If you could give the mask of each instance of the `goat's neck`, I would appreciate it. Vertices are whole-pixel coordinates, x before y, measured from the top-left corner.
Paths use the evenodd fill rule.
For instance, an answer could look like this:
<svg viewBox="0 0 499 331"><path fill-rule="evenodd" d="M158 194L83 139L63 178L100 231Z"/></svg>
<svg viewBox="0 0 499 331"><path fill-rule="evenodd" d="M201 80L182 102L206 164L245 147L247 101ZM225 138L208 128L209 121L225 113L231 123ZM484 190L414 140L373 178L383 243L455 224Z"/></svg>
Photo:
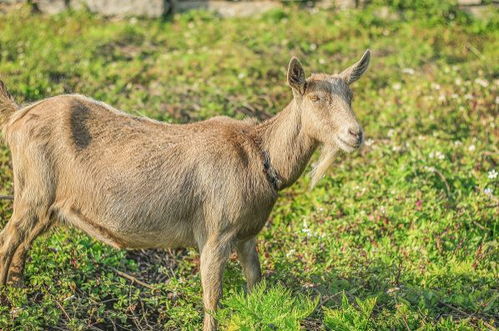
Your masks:
<svg viewBox="0 0 499 331"><path fill-rule="evenodd" d="M294 99L287 107L275 116L257 126L257 130L262 142L262 147L269 156L271 165L276 171L281 182L280 189L290 186L298 179L304 170L313 152L317 146L317 143L305 134L302 127L301 112Z"/></svg>

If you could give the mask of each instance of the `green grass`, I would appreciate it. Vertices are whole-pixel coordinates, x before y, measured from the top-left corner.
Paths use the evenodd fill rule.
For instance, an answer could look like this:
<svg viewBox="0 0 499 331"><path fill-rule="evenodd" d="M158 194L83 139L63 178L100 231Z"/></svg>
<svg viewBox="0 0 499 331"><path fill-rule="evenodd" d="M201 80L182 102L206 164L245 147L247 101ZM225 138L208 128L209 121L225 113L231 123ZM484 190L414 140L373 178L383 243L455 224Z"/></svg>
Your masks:
<svg viewBox="0 0 499 331"><path fill-rule="evenodd" d="M20 103L62 93L75 92L92 96L129 112L172 122L188 122L222 114L242 118L249 108L255 115L276 113L288 103L292 93L285 83L285 68L291 56L298 55L308 72L338 72L359 58L367 47L374 51L370 71L354 86L354 108L365 129L368 143L361 152L351 155L340 154L329 174L313 191L308 190L309 177L304 176L291 188L283 191L266 227L259 236L259 247L266 283L248 297L243 293L244 281L238 263L232 258L225 274L223 308L217 315L224 329L266 330L321 329L342 330L447 330L490 329L499 324L498 243L499 208L498 143L499 32L497 10L491 10L491 19L477 21L446 7L426 12L408 9L399 18L381 19L375 15L376 6L362 12L305 11L291 7L249 19L221 19L203 12L189 12L168 20L107 20L85 13L67 13L50 17L33 15L26 9L0 15L0 75ZM76 330L99 329L199 329L203 320L198 255L194 250L132 252L110 248L74 229L60 228L36 241L27 264L24 289L1 289L6 299L0 307L0 329L11 330L58 328ZM12 194L12 174L8 148L0 146L0 194ZM0 216L2 227L12 214L12 202L0 201ZM118 270L149 284L154 290L125 279ZM392 1L393 5L408 6L405 1Z"/></svg>

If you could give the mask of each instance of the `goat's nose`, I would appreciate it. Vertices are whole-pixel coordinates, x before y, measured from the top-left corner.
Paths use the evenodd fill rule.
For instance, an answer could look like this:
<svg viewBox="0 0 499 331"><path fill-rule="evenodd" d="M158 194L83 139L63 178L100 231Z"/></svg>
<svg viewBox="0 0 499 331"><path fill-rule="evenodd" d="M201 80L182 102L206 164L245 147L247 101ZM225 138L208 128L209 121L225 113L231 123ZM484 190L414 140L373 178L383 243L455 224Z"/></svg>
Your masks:
<svg viewBox="0 0 499 331"><path fill-rule="evenodd" d="M362 140L362 130L359 128L350 128L349 130L348 128L348 133L354 137L359 141Z"/></svg>

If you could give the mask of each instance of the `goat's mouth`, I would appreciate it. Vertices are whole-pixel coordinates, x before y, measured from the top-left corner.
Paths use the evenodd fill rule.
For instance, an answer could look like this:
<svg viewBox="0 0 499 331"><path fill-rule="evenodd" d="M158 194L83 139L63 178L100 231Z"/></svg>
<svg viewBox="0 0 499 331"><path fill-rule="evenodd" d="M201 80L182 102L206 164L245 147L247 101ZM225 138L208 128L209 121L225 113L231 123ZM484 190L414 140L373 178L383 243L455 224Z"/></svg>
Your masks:
<svg viewBox="0 0 499 331"><path fill-rule="evenodd" d="M338 136L337 135L336 139L338 146L339 147L344 151L349 153L361 147L362 143L352 143L345 140Z"/></svg>

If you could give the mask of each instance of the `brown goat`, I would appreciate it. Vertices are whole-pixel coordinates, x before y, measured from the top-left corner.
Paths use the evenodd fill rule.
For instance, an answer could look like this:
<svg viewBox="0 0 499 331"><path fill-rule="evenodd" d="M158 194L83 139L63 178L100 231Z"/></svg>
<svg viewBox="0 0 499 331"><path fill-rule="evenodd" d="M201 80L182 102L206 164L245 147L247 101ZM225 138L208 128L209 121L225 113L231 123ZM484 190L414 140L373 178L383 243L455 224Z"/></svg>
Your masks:
<svg viewBox="0 0 499 331"><path fill-rule="evenodd" d="M352 94L349 85L358 79L368 67L370 52L366 51L361 60L338 75L314 74L306 80L302 66L295 57L290 60L287 79L294 96L290 104L274 117L259 124L220 117L185 125L167 124L145 118L128 115L105 104L79 95L65 95L49 98L19 109L0 80L0 127L11 150L14 175L14 211L11 219L0 234L0 285L20 281L27 252L35 238L57 223L69 223L115 248L157 248L194 246L199 248L201 256L201 276L205 311L204 330L215 330L216 323L210 312L215 310L222 292L221 281L225 263L232 249L236 249L246 277L248 289L252 288L261 276L255 237L263 227L277 199L278 191L291 185L300 177L317 145L323 144L322 153L313 175L312 185L322 176L339 148L348 152L362 146L363 132L351 108Z"/></svg>

